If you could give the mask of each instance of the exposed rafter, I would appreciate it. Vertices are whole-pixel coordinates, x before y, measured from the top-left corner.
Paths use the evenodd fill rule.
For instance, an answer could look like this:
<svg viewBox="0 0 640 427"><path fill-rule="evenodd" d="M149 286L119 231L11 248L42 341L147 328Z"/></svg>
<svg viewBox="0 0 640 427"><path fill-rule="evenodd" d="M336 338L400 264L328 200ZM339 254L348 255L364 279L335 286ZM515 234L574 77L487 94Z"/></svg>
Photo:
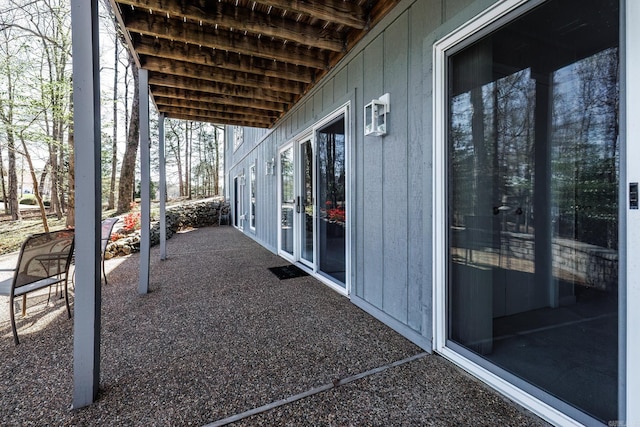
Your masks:
<svg viewBox="0 0 640 427"><path fill-rule="evenodd" d="M294 95L283 92L277 92L272 90L231 85L199 79L195 79L183 77L178 77L171 75L153 72L155 73L150 73L149 83L153 85L164 86L183 89L191 89L214 94L229 95L242 98L254 99L291 104L294 100Z"/></svg>
<svg viewBox="0 0 640 427"><path fill-rule="evenodd" d="M150 91L158 109L168 117L246 126L271 127L329 71L399 0L159 0L110 0L128 45L134 50L136 62L149 71Z"/></svg>
<svg viewBox="0 0 640 427"><path fill-rule="evenodd" d="M287 104L253 99L240 98L228 95L213 94L209 93L175 88L163 86L152 86L151 91L158 97L169 98L179 100L186 105L193 102L216 104L227 106L233 106L250 108L258 110L274 111L281 113L286 110ZM262 114L258 111L255 113L259 115Z"/></svg>
<svg viewBox="0 0 640 427"><path fill-rule="evenodd" d="M327 54L317 49L310 49L286 44L279 41L272 41L267 38L258 38L240 33L212 28L168 18L158 15L152 15L139 11L135 11L126 18L125 23L129 31L150 36L168 39L190 44L224 50L252 56L320 69L326 68L328 64L328 58Z"/></svg>
<svg viewBox="0 0 640 427"><path fill-rule="evenodd" d="M180 18L198 23L202 25L218 26L239 31L247 31L257 35L272 37L322 49L339 52L345 51L345 44L343 40L330 31L324 29L306 25L290 18L260 13L254 10L244 9L222 2L209 2L200 6L191 1L169 0L162 1L154 0L120 0L119 3L133 6L139 9Z"/></svg>
<svg viewBox="0 0 640 427"><path fill-rule="evenodd" d="M185 109L190 109L201 110L220 113L235 114L246 116L254 116L258 115L276 119L280 114L276 111L268 111L258 110L254 108L247 107L229 106L223 104L211 103L199 101L186 100L156 96L155 99L156 104L160 107L177 107Z"/></svg>
<svg viewBox="0 0 640 427"><path fill-rule="evenodd" d="M194 64L214 66L232 71L260 74L269 77L276 77L304 83L312 83L315 79L315 72L311 68L254 57L244 56L234 53L194 45L147 37L137 37L135 42L136 50L139 55L156 56L168 62L173 60L190 62Z"/></svg>
<svg viewBox="0 0 640 427"><path fill-rule="evenodd" d="M259 0L255 2L268 6L279 8L279 9L307 15L328 22L335 23L358 29L363 29L367 26L367 21L364 10L356 4L348 1L338 0L309 1L299 0Z"/></svg>
<svg viewBox="0 0 640 427"><path fill-rule="evenodd" d="M246 72L235 72L222 69L217 67L205 66L182 61L173 61L169 62L155 57L146 57L141 62L143 67L151 71L198 79L227 84L234 85L268 89L280 92L288 92L298 95L304 93L305 88L302 83L290 81L278 78L266 77L262 75Z"/></svg>

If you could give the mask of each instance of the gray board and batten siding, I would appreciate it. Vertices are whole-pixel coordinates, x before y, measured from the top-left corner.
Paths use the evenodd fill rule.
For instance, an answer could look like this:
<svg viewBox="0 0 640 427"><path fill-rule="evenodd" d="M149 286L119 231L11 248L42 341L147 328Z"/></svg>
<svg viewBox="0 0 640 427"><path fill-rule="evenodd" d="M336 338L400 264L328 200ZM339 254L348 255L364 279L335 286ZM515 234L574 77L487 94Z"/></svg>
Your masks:
<svg viewBox="0 0 640 427"><path fill-rule="evenodd" d="M401 2L308 94L270 130L244 128L243 143L234 149L233 127L227 127L226 189L228 197L233 197L234 177L245 175L244 214L249 212L249 167L255 162L257 175L256 228L252 231L245 221L243 232L272 251L277 253L278 237L277 166L273 175L265 175L265 163L273 158L277 164L279 149L348 102L347 130L351 136L349 171L351 214L351 251L347 255L351 261L351 301L428 351L432 351L432 247L431 243L432 215L432 47L436 40L495 2L464 0L420 0ZM363 105L385 93L390 93L389 129L385 137L364 137L363 132Z"/></svg>

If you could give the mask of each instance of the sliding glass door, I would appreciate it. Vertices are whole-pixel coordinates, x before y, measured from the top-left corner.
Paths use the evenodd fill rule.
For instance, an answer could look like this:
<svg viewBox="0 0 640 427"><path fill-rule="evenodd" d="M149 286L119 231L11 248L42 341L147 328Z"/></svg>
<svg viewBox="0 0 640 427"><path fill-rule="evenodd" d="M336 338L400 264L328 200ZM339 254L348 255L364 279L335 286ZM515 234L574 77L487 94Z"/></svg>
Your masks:
<svg viewBox="0 0 640 427"><path fill-rule="evenodd" d="M618 419L618 260L619 116L619 9L617 0L549 0L486 36L448 56L448 196L447 345L511 381L523 382L531 393L556 406L566 405L604 422Z"/></svg>
<svg viewBox="0 0 640 427"><path fill-rule="evenodd" d="M346 246L346 194L345 117L342 115L316 131L316 138L318 150L318 199L321 204L319 208L322 213L319 219L319 271L344 288L346 281L346 260L345 256Z"/></svg>

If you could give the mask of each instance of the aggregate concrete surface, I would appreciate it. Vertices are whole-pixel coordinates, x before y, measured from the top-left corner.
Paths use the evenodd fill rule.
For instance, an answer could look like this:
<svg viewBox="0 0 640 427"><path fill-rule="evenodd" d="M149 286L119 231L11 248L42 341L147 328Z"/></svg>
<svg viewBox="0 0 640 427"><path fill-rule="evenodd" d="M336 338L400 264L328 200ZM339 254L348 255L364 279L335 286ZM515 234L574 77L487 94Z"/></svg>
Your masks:
<svg viewBox="0 0 640 427"><path fill-rule="evenodd" d="M160 262L158 246L151 249L150 294L137 294L139 254L105 261L110 285L102 286L101 378L98 400L89 407L71 410L73 387L73 320L67 319L63 300L55 297L47 303L48 291L29 296L27 318L17 317L21 345L14 346L10 328L8 297L0 298L0 426L70 426L115 425L148 426L203 426L329 384L337 385L299 400L235 421L232 426L541 426L547 424L437 355L420 355L424 351L352 304L347 297L340 295L310 276L280 280L267 269L288 263L230 226L205 227L177 234L167 242L168 259ZM418 355L415 359L342 385L341 380ZM11 264L11 256L0 259L1 267Z"/></svg>

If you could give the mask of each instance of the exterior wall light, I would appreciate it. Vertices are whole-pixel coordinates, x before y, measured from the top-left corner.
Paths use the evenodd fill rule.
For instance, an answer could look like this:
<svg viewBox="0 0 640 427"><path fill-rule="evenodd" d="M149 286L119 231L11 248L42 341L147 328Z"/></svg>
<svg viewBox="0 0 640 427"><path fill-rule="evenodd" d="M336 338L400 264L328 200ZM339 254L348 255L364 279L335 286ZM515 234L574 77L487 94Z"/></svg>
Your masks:
<svg viewBox="0 0 640 427"><path fill-rule="evenodd" d="M390 96L388 92L376 100L372 100L369 104L365 105L364 110L364 136L384 136L387 132L387 115L390 110Z"/></svg>
<svg viewBox="0 0 640 427"><path fill-rule="evenodd" d="M275 162L274 158L271 159L266 161L265 164L265 175L272 175L274 174L274 170Z"/></svg>

